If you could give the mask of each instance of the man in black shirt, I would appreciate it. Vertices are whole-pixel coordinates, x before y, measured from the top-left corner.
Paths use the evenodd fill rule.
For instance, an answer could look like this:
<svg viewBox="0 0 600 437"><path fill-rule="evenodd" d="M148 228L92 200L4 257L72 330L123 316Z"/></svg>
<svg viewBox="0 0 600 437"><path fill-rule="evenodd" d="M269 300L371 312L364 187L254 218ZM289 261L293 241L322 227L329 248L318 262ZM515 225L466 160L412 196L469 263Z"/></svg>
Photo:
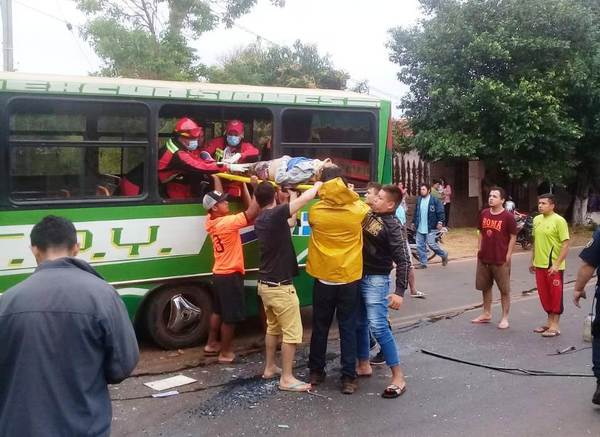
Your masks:
<svg viewBox="0 0 600 437"><path fill-rule="evenodd" d="M597 381L597 387L592 399L593 404L600 405L600 229L595 231L592 239L582 251L579 255L583 262L578 272L574 292L574 302L577 307L580 307L579 299L586 298L585 287L596 270L598 278L595 291L595 317L592 326L592 353L593 371Z"/></svg>
<svg viewBox="0 0 600 437"><path fill-rule="evenodd" d="M291 195L289 203L276 204L276 190L270 182L263 182L256 188L255 197L261 209L254 225L260 248L260 259L258 291L263 303L267 319L267 328L265 338L266 351L265 368L262 378L269 379L280 373L279 389L286 391L303 392L311 389L310 385L293 377L293 363L297 344L301 344L303 331L300 313L300 305L292 280L298 273L297 259L292 242L289 220L305 205L315 197L322 183L318 182L311 188L298 197ZM282 338L282 370L275 365L275 354L280 335Z"/></svg>
<svg viewBox="0 0 600 437"><path fill-rule="evenodd" d="M396 185L386 185L378 192L371 205L371 210L363 222L363 276L360 283L360 300L357 327L357 355L358 359L357 374L361 376L369 376L373 373L369 361L369 329L373 333L380 346L387 364L392 372L392 380L383 393L383 398L395 398L403 394L406 388L406 383L401 369L397 346L388 322L388 307L396 310L400 308L407 285L410 262L409 253L405 238L405 231L394 213L402 200L402 194ZM390 285L389 274L396 263L396 280L395 293L390 294Z"/></svg>

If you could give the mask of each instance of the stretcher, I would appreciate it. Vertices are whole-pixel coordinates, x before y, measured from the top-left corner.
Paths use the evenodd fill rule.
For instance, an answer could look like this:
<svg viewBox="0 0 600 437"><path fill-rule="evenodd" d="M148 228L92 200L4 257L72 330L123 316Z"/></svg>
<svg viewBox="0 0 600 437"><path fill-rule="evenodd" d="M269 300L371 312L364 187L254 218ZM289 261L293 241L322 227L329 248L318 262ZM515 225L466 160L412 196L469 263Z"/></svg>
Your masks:
<svg viewBox="0 0 600 437"><path fill-rule="evenodd" d="M250 183L251 179L250 177L243 176L226 173L218 173L217 175L222 179L232 181L246 183ZM307 184L300 184L293 187L297 190L304 191L310 189L314 186L313 185ZM278 186L274 181L268 181L276 187ZM261 182L260 178L258 182Z"/></svg>

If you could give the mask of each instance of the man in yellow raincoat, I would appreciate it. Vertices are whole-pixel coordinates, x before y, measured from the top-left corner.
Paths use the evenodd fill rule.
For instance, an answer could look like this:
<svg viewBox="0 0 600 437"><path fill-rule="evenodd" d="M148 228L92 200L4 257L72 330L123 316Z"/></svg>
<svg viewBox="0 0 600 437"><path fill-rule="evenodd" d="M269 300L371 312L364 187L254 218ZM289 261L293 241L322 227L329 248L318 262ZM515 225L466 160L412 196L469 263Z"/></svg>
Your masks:
<svg viewBox="0 0 600 437"><path fill-rule="evenodd" d="M341 177L342 171L338 166L323 168L321 179L324 183L319 192L320 201L314 204L309 211L309 221L311 232L308 251L307 272L314 277L312 333L309 358L310 382L314 386L323 382L325 377L326 354L328 334L333 317L336 312L340 331L342 378L342 393L351 394L356 390L356 313L358 306L358 285L362 275L362 222L370 208L349 188Z"/></svg>

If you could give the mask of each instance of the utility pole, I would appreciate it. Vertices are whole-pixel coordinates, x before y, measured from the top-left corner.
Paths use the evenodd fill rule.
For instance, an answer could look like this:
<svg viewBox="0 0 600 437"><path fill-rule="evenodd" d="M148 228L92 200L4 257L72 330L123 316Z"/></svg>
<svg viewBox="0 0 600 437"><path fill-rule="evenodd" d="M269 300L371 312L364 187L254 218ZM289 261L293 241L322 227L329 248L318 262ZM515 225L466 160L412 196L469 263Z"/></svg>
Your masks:
<svg viewBox="0 0 600 437"><path fill-rule="evenodd" d="M4 71L13 71L13 43L12 20L12 0L0 0L2 18L3 40L3 63Z"/></svg>

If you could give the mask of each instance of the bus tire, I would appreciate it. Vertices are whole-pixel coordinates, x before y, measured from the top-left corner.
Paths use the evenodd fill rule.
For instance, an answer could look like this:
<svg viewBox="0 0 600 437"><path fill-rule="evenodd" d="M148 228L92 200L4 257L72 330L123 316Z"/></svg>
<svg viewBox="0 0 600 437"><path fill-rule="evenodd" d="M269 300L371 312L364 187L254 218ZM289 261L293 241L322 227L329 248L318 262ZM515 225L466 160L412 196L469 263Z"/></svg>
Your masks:
<svg viewBox="0 0 600 437"><path fill-rule="evenodd" d="M146 328L152 340L159 346L168 350L189 347L199 344L208 334L210 323L210 316L212 312L212 299L209 291L201 286L185 284L186 285L172 285L158 291L151 297L147 307L146 316ZM168 325L171 312L172 299L180 294L185 300L201 311L199 318L189 325L177 332L172 331Z"/></svg>

